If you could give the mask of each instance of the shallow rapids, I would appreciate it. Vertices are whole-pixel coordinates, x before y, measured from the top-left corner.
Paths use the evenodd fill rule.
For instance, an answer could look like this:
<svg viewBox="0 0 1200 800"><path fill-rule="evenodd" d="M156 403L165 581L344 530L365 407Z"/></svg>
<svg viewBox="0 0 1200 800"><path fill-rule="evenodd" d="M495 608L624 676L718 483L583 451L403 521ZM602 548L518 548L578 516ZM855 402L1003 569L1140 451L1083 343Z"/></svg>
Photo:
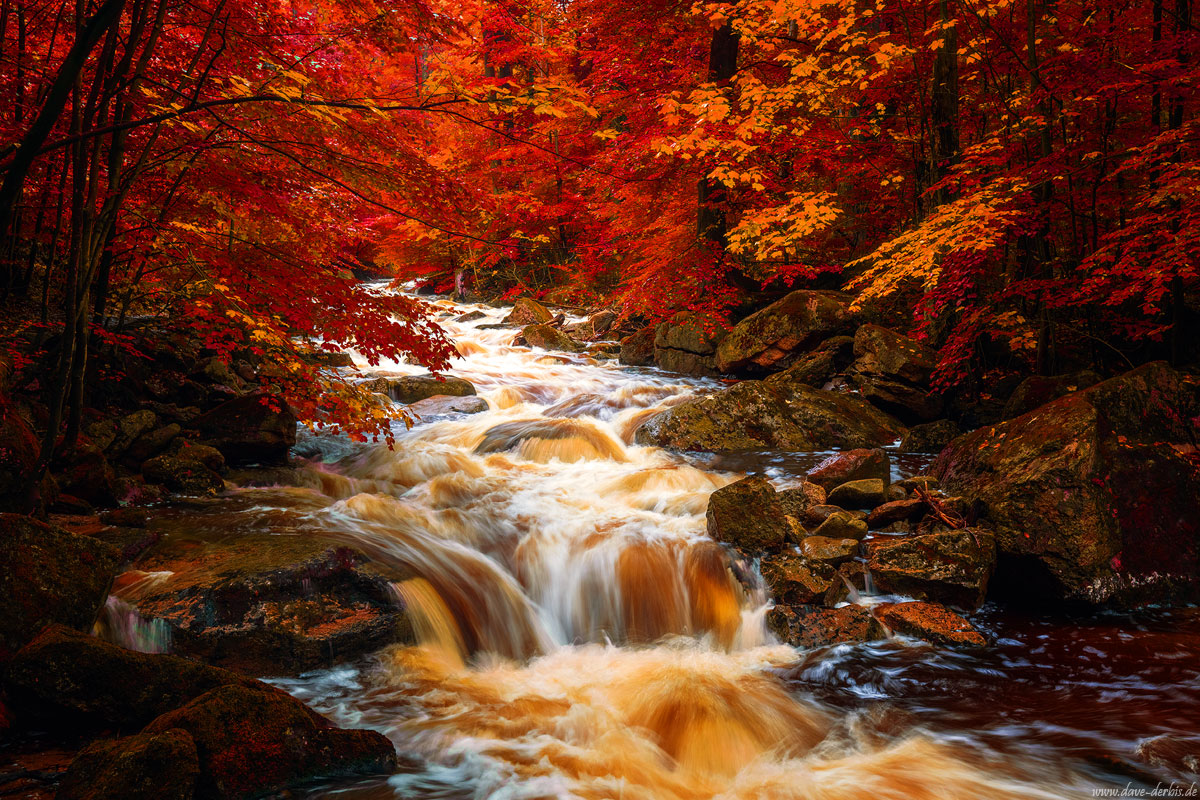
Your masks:
<svg viewBox="0 0 1200 800"><path fill-rule="evenodd" d="M1125 783L1122 775L1065 749L1003 735L1003 715L957 730L938 724L936 709L926 715L902 710L889 686L925 660L945 667L937 679L976 668L920 645L897 641L804 654L772 641L763 623L768 601L751 565L734 563L704 532L708 494L741 476L715 460L702 461L632 444L636 427L658 410L718 384L592 358L512 346L513 328L493 328L505 311L439 301L446 329L462 355L452 372L472 382L491 410L470 415L431 409L408 430L398 428L395 449L320 435L304 436L298 450L311 460L300 487L241 491L247 519L284 509L344 538L398 575L393 585L396 603L406 607L419 643L387 649L375 661L277 682L341 724L371 727L388 734L410 766L388 780L322 786L312 796L456 798L622 798L626 800L1022 798L1088 797L1096 787ZM747 462L785 487L816 454L774 461L767 455ZM370 368L360 361L360 370L380 377L424 373L420 367L393 363Z"/></svg>

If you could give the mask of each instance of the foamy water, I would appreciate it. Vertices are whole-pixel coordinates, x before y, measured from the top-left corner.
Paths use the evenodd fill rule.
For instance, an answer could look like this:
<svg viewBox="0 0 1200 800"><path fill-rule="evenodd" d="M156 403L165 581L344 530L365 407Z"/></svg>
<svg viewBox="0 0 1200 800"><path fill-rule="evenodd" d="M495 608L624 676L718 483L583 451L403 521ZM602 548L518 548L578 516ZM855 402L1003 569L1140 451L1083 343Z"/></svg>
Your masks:
<svg viewBox="0 0 1200 800"><path fill-rule="evenodd" d="M389 648L370 662L277 682L341 724L376 728L390 737L410 767L390 779L323 787L315 796L495 799L590 798L645 800L831 798L1048 798L1088 796L1087 783L1055 753L1032 749L1001 753L966 737L931 732L930 719L895 719L875 709L848 710L799 692L782 678L801 660L797 652L772 640L763 623L769 601L751 565L734 566L725 550L706 535L705 514L709 494L741 476L633 442L636 426L665 407L719 384L590 358L511 346L514 329L490 329L507 311L439 302L461 356L452 373L472 381L491 409L481 414L430 417L397 432L395 447L355 445L342 438L306 435L297 449L311 458L300 488L244 490L237 495L248 529L295 518L349 540L355 548L407 578L393 583L394 602L408 609L419 644ZM169 642L122 600L110 609L111 624L145 649L162 649ZM358 363L367 375L422 374L422 367L394 363L371 367ZM121 595L131 603L156 575L133 574ZM826 672L843 677L847 648L836 648ZM484 318L460 324L451 317L478 310ZM786 484L788 470L765 470Z"/></svg>
<svg viewBox="0 0 1200 800"><path fill-rule="evenodd" d="M516 798L1028 798L1078 796L1084 790L1073 773L1049 764L1018 763L925 733L919 723L897 731L794 695L775 674L796 660L795 651L772 640L763 623L768 600L761 587L735 580L727 553L705 535L707 495L741 475L706 469L663 450L632 445L635 428L655 412L717 384L575 356L511 346L513 329L485 329L506 313L483 306L440 304L450 312L481 311L484 319L443 323L463 355L452 374L471 380L491 408L486 413L425 420L398 434L394 450L378 445L349 453L344 443L316 438L302 446L325 457L317 482L334 502L317 512L376 558L405 566L418 577L394 585L397 601L409 609L420 644L389 649L372 666L334 670L280 683L344 724L375 727L418 765L384 784L341 788L338 796ZM363 369L382 375L419 374L423 369L402 363Z"/></svg>

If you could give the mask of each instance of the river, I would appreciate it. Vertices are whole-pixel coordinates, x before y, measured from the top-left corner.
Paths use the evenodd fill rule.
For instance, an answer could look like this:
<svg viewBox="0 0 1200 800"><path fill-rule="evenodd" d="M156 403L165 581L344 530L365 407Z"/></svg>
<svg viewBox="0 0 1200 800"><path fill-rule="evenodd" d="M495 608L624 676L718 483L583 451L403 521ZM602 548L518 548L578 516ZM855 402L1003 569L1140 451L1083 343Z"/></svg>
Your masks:
<svg viewBox="0 0 1200 800"><path fill-rule="evenodd" d="M1098 789L1188 786L1188 776L1135 760L1137 743L1155 735L1200 732L1200 617L1192 610L1067 617L987 606L974 620L994 643L984 652L960 653L902 639L802 652L775 642L763 627L768 598L751 577L737 580L704 528L708 494L751 470L783 487L795 483L822 454L755 454L734 460L676 454L631 443L636 426L658 410L717 383L588 357L512 346L513 329L494 327L508 310L435 301L461 356L452 373L472 382L491 409L478 414L432 414L398 430L394 449L323 435L305 435L297 450L311 459L309 488L240 490L247 527L259 527L263 508L284 507L341 532L366 553L416 574L395 584L396 600L408 607L421 643L389 648L368 661L274 681L340 724L378 729L392 739L407 766L392 778L330 783L309 790L309 796L349 798L621 798L625 800L1093 797ZM359 360L363 372L388 376L423 373L419 366L391 363L369 367ZM919 471L924 460L896 460L897 475ZM236 512L221 523L238 526Z"/></svg>

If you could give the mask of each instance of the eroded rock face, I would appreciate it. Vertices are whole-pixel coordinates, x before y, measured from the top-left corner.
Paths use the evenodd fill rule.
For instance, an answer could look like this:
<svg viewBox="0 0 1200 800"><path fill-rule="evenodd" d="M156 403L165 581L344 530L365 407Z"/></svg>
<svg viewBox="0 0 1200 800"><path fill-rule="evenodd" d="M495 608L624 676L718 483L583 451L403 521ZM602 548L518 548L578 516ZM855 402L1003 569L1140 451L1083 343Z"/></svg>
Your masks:
<svg viewBox="0 0 1200 800"><path fill-rule="evenodd" d="M879 539L865 544L870 573L879 591L886 594L898 594L941 603L967 610L976 609L983 603L996 558L995 542L990 532L978 529L963 530L907 536L897 539Z"/></svg>
<svg viewBox="0 0 1200 800"><path fill-rule="evenodd" d="M296 441L296 416L283 398L264 394L253 394L234 398L221 404L192 421L191 425L201 432L208 444L219 450L230 464L260 463L273 464L285 461L289 451Z"/></svg>
<svg viewBox="0 0 1200 800"><path fill-rule="evenodd" d="M393 400L400 403L410 404L438 395L459 397L476 395L476 388L466 379L450 376L436 376L428 374L425 375L405 376L387 379L387 392Z"/></svg>
<svg viewBox="0 0 1200 800"><path fill-rule="evenodd" d="M876 606L875 617L894 633L910 636L939 645L966 648L978 648L986 646L987 640L966 619L934 603L920 602L907 602Z"/></svg>
<svg viewBox="0 0 1200 800"><path fill-rule="evenodd" d="M886 452L881 448L860 448L830 456L808 472L807 480L821 486L827 491L847 482L875 478L882 480L885 484L890 482L890 460Z"/></svg>
<svg viewBox="0 0 1200 800"><path fill-rule="evenodd" d="M783 547L787 542L790 530L782 503L769 481L760 477L749 477L717 490L710 495L706 517L709 535L716 541L728 544L750 554L772 551Z"/></svg>
<svg viewBox="0 0 1200 800"><path fill-rule="evenodd" d="M715 352L718 344L725 335L725 331L686 312L680 312L667 322L661 323L656 327L654 339L654 361L661 368L686 374L703 375L717 375Z"/></svg>
<svg viewBox="0 0 1200 800"><path fill-rule="evenodd" d="M849 336L835 336L826 340L815 349L810 352L797 356L795 362L782 372L765 378L768 383L780 382L801 383L817 388L822 388L838 375L846 370L853 361L853 352L854 338Z"/></svg>
<svg viewBox="0 0 1200 800"><path fill-rule="evenodd" d="M938 359L933 351L908 337L877 325L869 324L859 328L855 335L854 346L855 361L849 372L851 380L858 389L871 403L906 422L913 423L935 420L942 411L941 397L929 391L929 382Z"/></svg>
<svg viewBox="0 0 1200 800"><path fill-rule="evenodd" d="M298 782L320 776L390 773L396 766L395 750L385 736L373 731L339 729L285 692L257 683L250 685L230 685L211 690L178 709L164 714L146 727L145 734L161 734L173 730L185 731L195 743L199 769L196 794L203 797L240 798L274 793Z"/></svg>
<svg viewBox="0 0 1200 800"><path fill-rule="evenodd" d="M771 372L788 366L800 355L832 336L850 331L852 320L849 310L849 298L841 293L798 289L775 303L739 322L724 339L717 350L715 362L718 369L725 372Z"/></svg>
<svg viewBox="0 0 1200 800"><path fill-rule="evenodd" d="M1200 475L1195 447L1200 438L1200 407L1195 386L1164 364L1157 362L1056 400L1013 420L981 429L956 440L943 451L930 469L948 491L961 494L980 508L989 528L995 531L1000 555L997 584L1014 583L1013 589L1096 603L1126 604L1196 596L1200 532Z"/></svg>
<svg viewBox="0 0 1200 800"><path fill-rule="evenodd" d="M857 643L886 638L886 633L882 625L863 607L850 605L832 609L806 605L779 605L769 610L766 621L769 629L781 640L795 647L808 649L846 643Z"/></svg>
<svg viewBox="0 0 1200 800"><path fill-rule="evenodd" d="M120 552L116 547L88 536L76 535L62 529L18 514L0 514L0 661L29 642L48 624L59 623L81 631L89 631L104 604L120 559Z"/></svg>
<svg viewBox="0 0 1200 800"><path fill-rule="evenodd" d="M903 433L904 428L899 422L854 395L817 390L802 384L771 385L761 381L743 381L721 392L685 401L652 418L636 434L637 443L657 445L671 449L722 452L765 449L793 451L870 447L891 443Z"/></svg>
<svg viewBox="0 0 1200 800"><path fill-rule="evenodd" d="M525 297L516 300L513 306L513 310L502 320L503 324L522 327L532 324L543 324L551 322L555 316L542 304L531 298Z"/></svg>

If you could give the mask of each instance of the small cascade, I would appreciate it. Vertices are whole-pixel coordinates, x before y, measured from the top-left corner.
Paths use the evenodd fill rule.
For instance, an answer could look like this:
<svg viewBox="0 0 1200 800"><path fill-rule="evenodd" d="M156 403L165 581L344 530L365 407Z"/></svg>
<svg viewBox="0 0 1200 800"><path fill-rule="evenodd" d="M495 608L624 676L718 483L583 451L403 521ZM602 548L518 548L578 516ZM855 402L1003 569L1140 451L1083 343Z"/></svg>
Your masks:
<svg viewBox="0 0 1200 800"><path fill-rule="evenodd" d="M170 652L172 637L169 623L163 619L147 619L141 615L137 607L116 596L110 595L95 624L93 634L101 638L130 650L145 653L165 653Z"/></svg>

